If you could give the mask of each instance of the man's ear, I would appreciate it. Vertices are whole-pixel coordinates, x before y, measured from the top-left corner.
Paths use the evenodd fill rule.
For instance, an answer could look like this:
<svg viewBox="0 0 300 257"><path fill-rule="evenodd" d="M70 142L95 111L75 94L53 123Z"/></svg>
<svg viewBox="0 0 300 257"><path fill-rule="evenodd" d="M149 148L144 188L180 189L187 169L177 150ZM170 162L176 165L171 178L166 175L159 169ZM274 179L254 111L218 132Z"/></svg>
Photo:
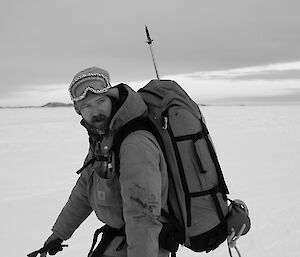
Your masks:
<svg viewBox="0 0 300 257"><path fill-rule="evenodd" d="M81 114L76 102L74 102L74 107L76 112L80 115L81 115Z"/></svg>

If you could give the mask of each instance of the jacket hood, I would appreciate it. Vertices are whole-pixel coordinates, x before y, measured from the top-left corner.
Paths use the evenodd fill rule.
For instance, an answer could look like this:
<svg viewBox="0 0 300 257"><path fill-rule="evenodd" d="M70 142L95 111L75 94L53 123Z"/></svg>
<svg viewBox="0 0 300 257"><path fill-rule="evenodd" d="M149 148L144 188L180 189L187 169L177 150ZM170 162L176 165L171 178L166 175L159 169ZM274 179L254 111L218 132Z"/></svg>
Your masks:
<svg viewBox="0 0 300 257"><path fill-rule="evenodd" d="M106 94L117 100L119 106L118 107L112 118L109 126L109 130L116 131L130 121L134 119L142 116L146 114L148 109L146 105L141 96L126 84L120 84L113 88Z"/></svg>

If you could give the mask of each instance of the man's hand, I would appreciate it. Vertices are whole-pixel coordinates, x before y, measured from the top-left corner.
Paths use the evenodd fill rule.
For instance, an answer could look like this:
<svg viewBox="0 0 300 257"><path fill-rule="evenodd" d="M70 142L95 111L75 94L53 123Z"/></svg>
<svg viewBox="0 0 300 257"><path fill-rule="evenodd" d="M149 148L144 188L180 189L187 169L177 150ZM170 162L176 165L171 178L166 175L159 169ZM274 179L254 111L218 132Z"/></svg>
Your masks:
<svg viewBox="0 0 300 257"><path fill-rule="evenodd" d="M46 248L49 250L40 254L40 257L46 257L48 251L49 255L55 255L57 252L62 251L64 246L66 246L67 245L62 245L63 240L58 237L54 234L52 234L46 241L44 245L44 248Z"/></svg>

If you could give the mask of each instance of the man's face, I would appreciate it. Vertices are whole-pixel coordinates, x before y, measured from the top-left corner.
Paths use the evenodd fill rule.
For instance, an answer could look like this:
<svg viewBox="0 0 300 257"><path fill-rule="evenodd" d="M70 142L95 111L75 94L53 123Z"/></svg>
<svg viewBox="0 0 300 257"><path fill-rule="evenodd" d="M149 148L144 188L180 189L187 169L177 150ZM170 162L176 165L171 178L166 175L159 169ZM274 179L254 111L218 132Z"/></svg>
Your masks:
<svg viewBox="0 0 300 257"><path fill-rule="evenodd" d="M112 104L111 99L107 96L103 94L94 94L89 92L86 97L82 100L77 102L77 107L84 120L91 126L102 132L104 132L106 128L108 128L112 113Z"/></svg>

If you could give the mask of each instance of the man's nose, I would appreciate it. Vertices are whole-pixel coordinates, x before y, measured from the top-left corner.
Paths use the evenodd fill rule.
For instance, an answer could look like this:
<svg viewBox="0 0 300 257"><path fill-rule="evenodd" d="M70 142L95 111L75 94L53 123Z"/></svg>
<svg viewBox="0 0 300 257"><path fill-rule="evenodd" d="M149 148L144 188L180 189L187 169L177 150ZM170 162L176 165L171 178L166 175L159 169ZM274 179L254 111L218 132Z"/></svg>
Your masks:
<svg viewBox="0 0 300 257"><path fill-rule="evenodd" d="M93 116L97 116L103 114L103 110L102 109L99 105L95 104L93 104L92 107L92 114Z"/></svg>

